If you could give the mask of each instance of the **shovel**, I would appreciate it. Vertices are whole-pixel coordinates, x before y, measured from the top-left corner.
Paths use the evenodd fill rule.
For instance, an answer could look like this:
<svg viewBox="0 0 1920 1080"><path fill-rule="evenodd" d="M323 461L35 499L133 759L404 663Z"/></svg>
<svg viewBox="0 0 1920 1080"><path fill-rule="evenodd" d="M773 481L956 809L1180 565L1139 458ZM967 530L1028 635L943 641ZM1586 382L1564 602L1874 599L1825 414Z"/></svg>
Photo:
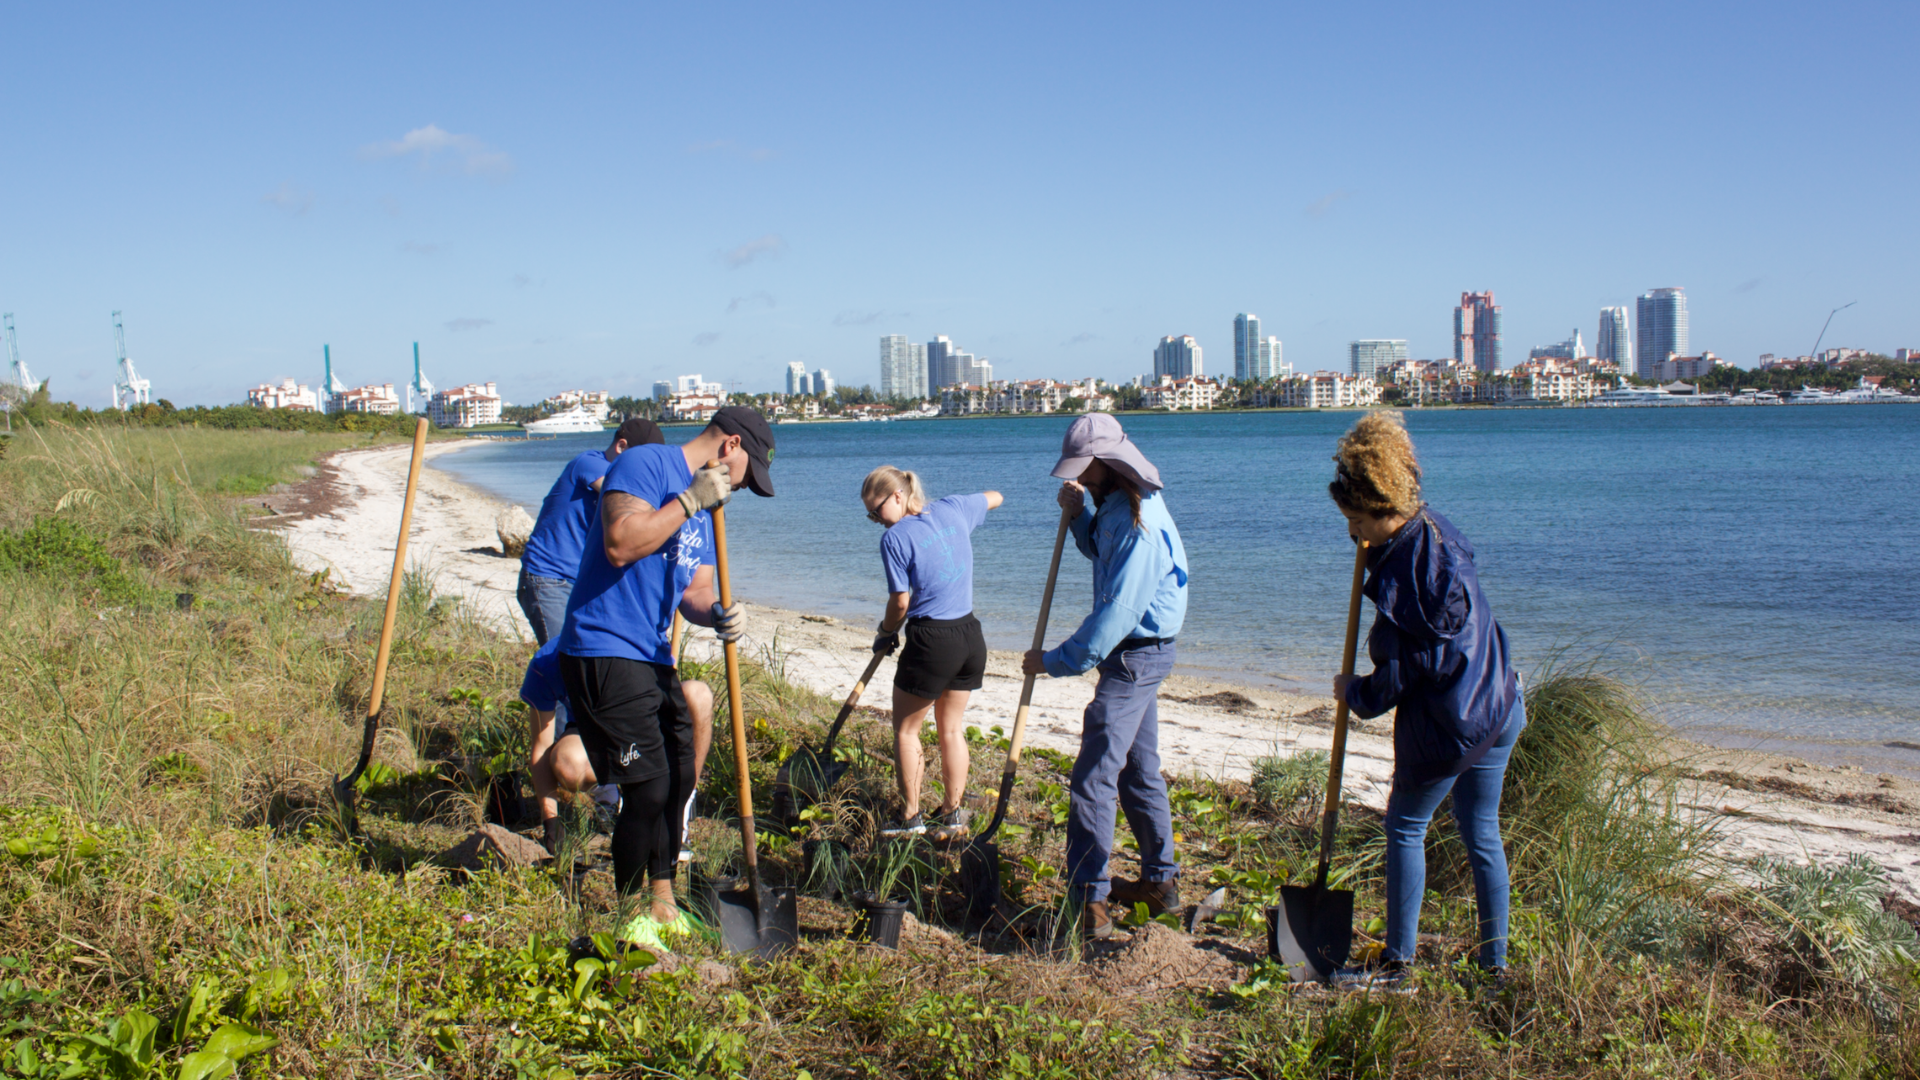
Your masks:
<svg viewBox="0 0 1920 1080"><path fill-rule="evenodd" d="M1337 823L1350 709L1343 696L1337 703L1317 875L1311 886L1282 886L1280 906L1267 908L1269 956L1285 965L1293 982L1328 981L1335 970L1347 962L1352 944L1353 891L1328 888L1329 870ZM1355 668L1361 596L1368 546L1365 540L1357 540L1341 674L1351 676Z"/></svg>
<svg viewBox="0 0 1920 1080"><path fill-rule="evenodd" d="M883 654L875 653L840 709L819 752L805 746L788 757L778 768L772 794L771 815L776 822L786 826L792 825L798 812L817 800L847 772L849 764L834 760L833 751L838 735L884 658Z"/></svg>
<svg viewBox="0 0 1920 1080"><path fill-rule="evenodd" d="M962 851L960 865L961 884L970 918L984 921L998 911L1003 896L1000 875L1001 857L993 839L1005 818L1013 789L1036 677L1030 674L1025 676L1014 723L994 815L987 827ZM1063 510L1059 524L1034 635L1033 649L1042 649L1065 540L1072 517Z"/></svg>
<svg viewBox="0 0 1920 1080"><path fill-rule="evenodd" d="M731 952L768 957L778 956L794 947L798 933L795 889L771 890L762 883L757 862L757 846L737 642L723 643L738 786L738 802L745 871L743 888L717 893L717 911L723 943ZM732 605L723 507L715 507L711 512L715 543L716 574L723 607Z"/></svg>
<svg viewBox="0 0 1920 1080"><path fill-rule="evenodd" d="M422 417L416 426L404 499L402 517L377 651L370 697L366 715L362 745L356 765L346 777L335 776L332 791L349 836L357 833L357 817L355 811L355 785L369 765L383 704L385 678L389 659L394 624L404 576L405 558L416 489L422 464L423 448L429 426L429 421Z"/></svg>

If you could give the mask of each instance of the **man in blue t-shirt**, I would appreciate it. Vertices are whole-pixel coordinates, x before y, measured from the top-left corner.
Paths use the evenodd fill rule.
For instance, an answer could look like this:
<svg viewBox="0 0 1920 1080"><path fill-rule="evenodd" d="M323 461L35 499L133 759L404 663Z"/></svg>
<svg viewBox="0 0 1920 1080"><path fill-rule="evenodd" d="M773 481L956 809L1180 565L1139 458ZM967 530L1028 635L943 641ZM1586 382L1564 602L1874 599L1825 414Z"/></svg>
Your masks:
<svg viewBox="0 0 1920 1080"><path fill-rule="evenodd" d="M774 495L768 472L775 445L766 420L751 408L732 406L719 410L705 431L681 447L647 446L630 449L611 465L604 479L598 518L590 528L558 647L572 720L562 741L577 739L594 778L620 785L624 802L612 838L616 888L630 895L650 883L653 904L623 931L630 940L654 940L661 929L680 925L672 885L684 805L694 780L691 716L672 658L669 636L675 608L695 625L712 626L723 641L738 641L743 623L741 606L721 607L705 553L712 549L710 512L743 483L761 497ZM573 753L555 754L556 778L573 788L587 777L566 767Z"/></svg>
<svg viewBox="0 0 1920 1080"><path fill-rule="evenodd" d="M516 594L537 643L543 645L561 630L569 595L578 570L586 534L597 511L599 486L611 463L630 447L665 443L661 430L650 420L635 418L624 421L607 450L588 450L574 457L555 481L544 500L524 552Z"/></svg>

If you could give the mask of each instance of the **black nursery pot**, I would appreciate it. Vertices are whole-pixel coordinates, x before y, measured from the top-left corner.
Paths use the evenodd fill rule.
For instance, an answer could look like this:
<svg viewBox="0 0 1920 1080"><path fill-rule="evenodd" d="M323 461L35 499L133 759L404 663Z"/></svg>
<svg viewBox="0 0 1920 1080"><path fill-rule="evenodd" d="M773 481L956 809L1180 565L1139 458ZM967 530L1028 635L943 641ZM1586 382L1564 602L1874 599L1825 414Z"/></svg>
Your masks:
<svg viewBox="0 0 1920 1080"><path fill-rule="evenodd" d="M716 875L700 864L696 864L689 868L689 882L690 900L695 916L711 926L719 926L719 893L735 891L740 885L737 875L724 873Z"/></svg>
<svg viewBox="0 0 1920 1080"><path fill-rule="evenodd" d="M489 785L486 808L486 818L488 822L511 828L518 825L524 816L524 805L521 795L521 775L516 772L493 775Z"/></svg>
<svg viewBox="0 0 1920 1080"><path fill-rule="evenodd" d="M888 949L898 949L905 914L909 906L907 901L884 901L856 896L853 901L858 914L850 935L854 940L862 940Z"/></svg>
<svg viewBox="0 0 1920 1080"><path fill-rule="evenodd" d="M841 841L832 839L812 839L804 841L802 847L804 864L807 868L806 883L819 897L830 902L838 902L846 894L840 873L819 869L823 861L836 861L843 867L850 860L851 852L847 844Z"/></svg>

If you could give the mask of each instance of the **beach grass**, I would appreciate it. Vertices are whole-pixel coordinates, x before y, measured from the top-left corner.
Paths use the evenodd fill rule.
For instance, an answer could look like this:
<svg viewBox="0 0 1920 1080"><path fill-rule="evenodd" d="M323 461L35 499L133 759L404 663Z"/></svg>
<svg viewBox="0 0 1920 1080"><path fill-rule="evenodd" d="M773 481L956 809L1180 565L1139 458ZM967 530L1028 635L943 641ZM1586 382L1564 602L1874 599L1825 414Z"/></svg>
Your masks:
<svg viewBox="0 0 1920 1080"><path fill-rule="evenodd" d="M624 909L600 869L579 878L536 867L454 871L435 860L481 822L488 778L524 749L524 713L513 699L531 645L499 636L417 567L404 590L381 734L359 805L364 837L349 840L327 792L356 754L381 611L295 569L275 535L251 528L239 492L293 479L321 453L363 441L351 435L48 428L20 434L0 469L0 890L0 1076L238 1076L1187 1077L1523 1076L1876 1077L1920 1074L1920 978L1905 925L1876 915L1876 867L1729 866L1686 808L1687 785L1632 693L1595 668L1537 672L1508 787L1507 822L1516 885L1512 982L1496 988L1464 967L1474 930L1470 876L1448 825L1435 827L1418 996L1377 998L1294 992L1262 957L1260 911L1286 879L1310 871L1316 840L1309 777L1325 763L1274 758L1249 783L1177 778L1172 795L1188 885L1229 889L1229 909L1201 940L1239 974L1143 987L1119 978L1129 955L1081 960L1052 949L1070 758L1030 749L1001 841L1012 926L989 938L918 928L897 954L845 941L851 913L811 896L802 902L807 943L786 960L744 967L695 942L677 962L640 955L570 964L567 940L616 927ZM871 723L850 728L841 751L857 768L791 835L767 840L768 875L800 883L805 840L839 840L864 855L894 795L889 746ZM787 681L777 643L746 665L751 768L763 813L780 757L819 739L837 704ZM1337 869L1357 892L1363 944L1377 935L1382 911L1378 818L1350 806ZM932 852L912 901L925 923L953 922L960 905L944 856ZM736 788L723 711L705 787L709 806L726 807ZM1006 733L977 734L974 775L996 779ZM700 822L702 859L723 865L734 849L719 823ZM722 683L715 664L689 659L684 674Z"/></svg>

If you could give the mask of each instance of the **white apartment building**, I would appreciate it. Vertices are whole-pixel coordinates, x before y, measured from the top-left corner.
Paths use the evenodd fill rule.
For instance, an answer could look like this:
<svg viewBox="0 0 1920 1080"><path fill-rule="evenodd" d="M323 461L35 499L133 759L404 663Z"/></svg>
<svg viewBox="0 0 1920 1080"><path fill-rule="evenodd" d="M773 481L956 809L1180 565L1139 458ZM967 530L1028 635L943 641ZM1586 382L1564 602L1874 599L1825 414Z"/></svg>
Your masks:
<svg viewBox="0 0 1920 1080"><path fill-rule="evenodd" d="M1371 376L1321 371L1310 374L1297 374L1287 379L1264 384L1253 393L1252 402L1255 407L1329 408L1349 408L1370 406L1377 403L1380 395L1378 385Z"/></svg>
<svg viewBox="0 0 1920 1080"><path fill-rule="evenodd" d="M963 383L942 388L940 396L940 416L970 415L1000 411L994 407L997 396L996 392L988 388L971 384Z"/></svg>
<svg viewBox="0 0 1920 1080"><path fill-rule="evenodd" d="M1728 363L1708 351L1696 356L1671 355L1665 360L1652 364L1650 378L1659 383L1700 379L1710 374L1714 368Z"/></svg>
<svg viewBox="0 0 1920 1080"><path fill-rule="evenodd" d="M674 391L678 394L706 394L724 397L725 389L722 383L703 381L701 374L679 375L675 381Z"/></svg>
<svg viewBox="0 0 1920 1080"><path fill-rule="evenodd" d="M1148 409L1166 409L1170 411L1212 409L1220 394L1220 385L1199 377L1177 378L1163 375L1158 385L1149 385L1142 388L1142 407Z"/></svg>
<svg viewBox="0 0 1920 1080"><path fill-rule="evenodd" d="M502 402L495 383L489 382L437 390L428 401L427 417L435 426L446 428L467 428L500 422Z"/></svg>
<svg viewBox="0 0 1920 1080"><path fill-rule="evenodd" d="M356 412L383 415L397 415L402 408L393 383L377 385L369 385L341 391L332 395L329 412Z"/></svg>
<svg viewBox="0 0 1920 1080"><path fill-rule="evenodd" d="M561 412L577 407L583 407L594 413L599 420L606 422L610 411L610 401L608 393L604 391L567 390L551 396L542 403L545 408L554 412Z"/></svg>
<svg viewBox="0 0 1920 1080"><path fill-rule="evenodd" d="M319 411L319 397L310 386L298 384L292 379L284 379L278 386L262 384L248 390L247 395L248 404L260 408L315 412Z"/></svg>
<svg viewBox="0 0 1920 1080"><path fill-rule="evenodd" d="M666 419L675 420L709 421L724 404L722 396L717 393L693 392L681 392L671 396L663 405L663 413ZM719 384L704 384L715 386Z"/></svg>

